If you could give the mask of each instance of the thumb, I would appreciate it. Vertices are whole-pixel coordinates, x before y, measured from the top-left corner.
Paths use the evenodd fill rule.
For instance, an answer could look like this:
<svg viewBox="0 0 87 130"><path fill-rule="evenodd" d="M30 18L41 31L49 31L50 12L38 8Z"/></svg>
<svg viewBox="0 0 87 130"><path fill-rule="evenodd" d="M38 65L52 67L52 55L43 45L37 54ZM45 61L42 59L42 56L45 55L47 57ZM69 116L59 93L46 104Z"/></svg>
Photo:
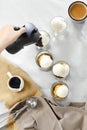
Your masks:
<svg viewBox="0 0 87 130"><path fill-rule="evenodd" d="M21 28L16 32L20 35L26 32L26 30L23 26L22 28Z"/></svg>

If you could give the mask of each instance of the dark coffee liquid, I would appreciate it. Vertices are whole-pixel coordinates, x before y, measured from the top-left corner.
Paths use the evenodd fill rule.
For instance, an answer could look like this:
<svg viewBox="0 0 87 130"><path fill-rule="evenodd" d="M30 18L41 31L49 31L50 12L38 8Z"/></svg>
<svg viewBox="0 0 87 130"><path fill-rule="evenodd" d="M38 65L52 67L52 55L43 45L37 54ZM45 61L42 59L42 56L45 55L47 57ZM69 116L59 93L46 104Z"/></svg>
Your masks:
<svg viewBox="0 0 87 130"><path fill-rule="evenodd" d="M9 86L12 88L16 88L16 89L20 88L20 84L21 82L19 78L15 77L11 78L9 82Z"/></svg>

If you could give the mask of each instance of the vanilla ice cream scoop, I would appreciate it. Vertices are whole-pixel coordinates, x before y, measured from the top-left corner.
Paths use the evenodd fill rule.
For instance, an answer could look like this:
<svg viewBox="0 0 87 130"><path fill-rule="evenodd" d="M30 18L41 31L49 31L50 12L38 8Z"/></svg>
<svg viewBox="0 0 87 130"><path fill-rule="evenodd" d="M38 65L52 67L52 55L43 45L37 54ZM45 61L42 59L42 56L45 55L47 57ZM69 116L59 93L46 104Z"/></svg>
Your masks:
<svg viewBox="0 0 87 130"><path fill-rule="evenodd" d="M70 71L69 66L67 63L63 62L59 62L55 64L52 69L54 75L59 78L65 78L69 73L69 69Z"/></svg>
<svg viewBox="0 0 87 130"><path fill-rule="evenodd" d="M64 18L62 17L56 17L52 19L51 23L51 27L52 31L56 32L57 33L62 33L66 30L67 24Z"/></svg>
<svg viewBox="0 0 87 130"><path fill-rule="evenodd" d="M44 48L49 42L50 40L50 38L49 34L45 31L41 30L40 32L42 39L42 44Z"/></svg>
<svg viewBox="0 0 87 130"><path fill-rule="evenodd" d="M41 67L45 69L50 67L51 66L52 66L53 61L50 56L46 55L42 55L40 58L40 59L39 63Z"/></svg>
<svg viewBox="0 0 87 130"><path fill-rule="evenodd" d="M40 42L40 47L39 45L37 46L36 44L36 48L39 49L47 50L48 46L49 48L50 39L50 35L48 34L49 33L43 30L40 30L39 32L41 36L40 37L41 41Z"/></svg>
<svg viewBox="0 0 87 130"><path fill-rule="evenodd" d="M69 88L68 88L67 84L66 84L62 82L58 82L58 83L53 84L52 89L52 93L53 97L54 97L59 100L61 100L67 97L69 92Z"/></svg>
<svg viewBox="0 0 87 130"><path fill-rule="evenodd" d="M56 91L56 95L59 97L64 98L68 95L68 87L65 85L61 85Z"/></svg>
<svg viewBox="0 0 87 130"><path fill-rule="evenodd" d="M53 64L53 58L51 54L47 52L41 52L37 55L36 60L36 62L38 66L44 70L47 70L51 68Z"/></svg>

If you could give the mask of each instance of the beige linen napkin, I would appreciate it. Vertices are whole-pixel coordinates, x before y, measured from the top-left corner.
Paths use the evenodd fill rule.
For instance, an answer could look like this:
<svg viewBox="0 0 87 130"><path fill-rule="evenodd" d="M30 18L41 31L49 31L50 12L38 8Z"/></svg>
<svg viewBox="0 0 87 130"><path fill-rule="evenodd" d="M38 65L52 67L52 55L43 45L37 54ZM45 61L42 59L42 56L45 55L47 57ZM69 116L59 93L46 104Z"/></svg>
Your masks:
<svg viewBox="0 0 87 130"><path fill-rule="evenodd" d="M25 99L26 98L32 96L41 96L41 93L36 83L34 83L34 81L22 70L18 67L19 66L14 65L2 56L0 56L0 101L2 101L6 104L7 108L10 108L18 102ZM17 75L16 74L20 76L24 79L24 88L21 92L15 93L17 92L12 92L12 91L8 89L7 84L8 78L7 73L8 71L12 73L13 75ZM10 130L16 130L16 126L17 127L15 123L12 123L14 124L8 126L7 129Z"/></svg>
<svg viewBox="0 0 87 130"><path fill-rule="evenodd" d="M54 102L50 100L47 99L43 100L45 99L41 97L37 97L39 102L37 108L35 109L29 109L23 113L21 115L18 120L16 120L17 125L19 130L87 130L87 103L72 103L67 106L60 106Z"/></svg>

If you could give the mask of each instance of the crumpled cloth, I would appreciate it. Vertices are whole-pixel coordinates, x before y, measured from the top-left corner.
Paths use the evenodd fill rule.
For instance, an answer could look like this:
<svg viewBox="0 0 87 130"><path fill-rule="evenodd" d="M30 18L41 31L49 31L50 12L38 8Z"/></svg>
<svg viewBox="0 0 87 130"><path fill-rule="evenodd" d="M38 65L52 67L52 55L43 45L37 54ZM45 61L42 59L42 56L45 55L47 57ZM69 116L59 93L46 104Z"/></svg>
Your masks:
<svg viewBox="0 0 87 130"><path fill-rule="evenodd" d="M36 108L32 109L30 108L23 112L20 117L16 120L16 123L18 127L18 130L87 130L87 103L71 103L67 106L61 106L56 103L52 100L46 99L48 98L37 97L38 99L38 104Z"/></svg>

